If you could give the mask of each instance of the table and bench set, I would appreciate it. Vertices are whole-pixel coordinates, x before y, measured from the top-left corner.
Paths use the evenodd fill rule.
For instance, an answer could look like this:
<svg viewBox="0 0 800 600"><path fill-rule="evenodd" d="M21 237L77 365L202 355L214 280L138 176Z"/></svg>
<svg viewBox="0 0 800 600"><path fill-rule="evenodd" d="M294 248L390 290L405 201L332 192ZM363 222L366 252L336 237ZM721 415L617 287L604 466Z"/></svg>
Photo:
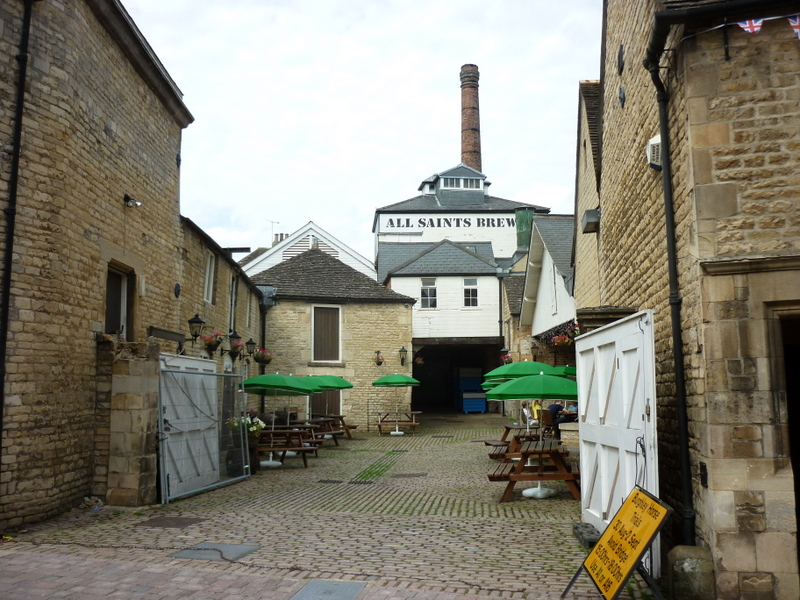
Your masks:
<svg viewBox="0 0 800 600"><path fill-rule="evenodd" d="M537 428L515 425L505 425L503 435L499 441L488 441L484 443L490 447L489 457L501 461L487 473L489 481L505 482L507 486L499 502L506 502L510 500L517 482L564 481L575 499L580 500L580 473L572 469L565 459L568 453L561 445L560 439L542 437Z"/></svg>
<svg viewBox="0 0 800 600"><path fill-rule="evenodd" d="M307 420L295 420L283 425L271 425L261 431L256 445L251 448L251 472L259 471L259 454L272 454L276 456L278 461L283 463L289 451L301 456L305 467L308 467L307 454L318 455L318 449L326 440L332 440L337 447L339 443L338 438L343 435L352 440L351 431L358 426L345 423L343 415L319 415Z"/></svg>

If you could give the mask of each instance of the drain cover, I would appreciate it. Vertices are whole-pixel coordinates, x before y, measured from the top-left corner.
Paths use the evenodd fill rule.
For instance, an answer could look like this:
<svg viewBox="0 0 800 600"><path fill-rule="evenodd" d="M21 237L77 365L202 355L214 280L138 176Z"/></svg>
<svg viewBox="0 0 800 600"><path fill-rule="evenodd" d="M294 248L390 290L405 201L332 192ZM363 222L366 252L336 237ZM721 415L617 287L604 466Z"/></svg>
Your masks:
<svg viewBox="0 0 800 600"><path fill-rule="evenodd" d="M360 582L326 581L320 580L313 580L307 584L296 594L290 600L318 600L322 599L337 600L353 600L366 585L366 583Z"/></svg>
<svg viewBox="0 0 800 600"><path fill-rule="evenodd" d="M390 476L393 478L406 478L423 477L427 476L427 473L411 473L407 474L397 474Z"/></svg>
<svg viewBox="0 0 800 600"><path fill-rule="evenodd" d="M222 544L214 543L201 543L189 549L180 551L170 556L176 558L196 559L217 561L230 560L236 560L260 548L260 546L252 545Z"/></svg>
<svg viewBox="0 0 800 600"><path fill-rule="evenodd" d="M206 519L197 518L165 517L157 517L136 524L137 526L161 528L184 528L204 521Z"/></svg>

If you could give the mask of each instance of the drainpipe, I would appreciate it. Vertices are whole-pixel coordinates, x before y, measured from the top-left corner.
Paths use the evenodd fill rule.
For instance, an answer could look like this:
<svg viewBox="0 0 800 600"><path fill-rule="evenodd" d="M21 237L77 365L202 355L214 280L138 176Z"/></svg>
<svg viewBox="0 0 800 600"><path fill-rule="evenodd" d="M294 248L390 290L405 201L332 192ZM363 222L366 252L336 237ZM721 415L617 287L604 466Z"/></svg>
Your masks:
<svg viewBox="0 0 800 600"><path fill-rule="evenodd" d="M681 493L683 509L683 544L695 546L695 513L693 503L689 449L688 422L685 385L684 358L681 325L681 312L682 298L679 292L672 180L669 137L668 115L667 111L669 96L660 77L658 63L646 63L645 66L650 72L657 94L662 152L662 176L665 216L669 285L669 300L671 312L671 322L678 424L679 453L681 470Z"/></svg>
<svg viewBox="0 0 800 600"><path fill-rule="evenodd" d="M644 66L650 73L657 95L662 152L662 178L665 210L672 331L681 474L681 489L683 508L683 536L685 545L696 545L695 530L695 511L693 505L692 481L688 440L688 421L686 401L683 346L680 319L681 298L679 292L675 243L675 230L668 118L667 110L669 97L659 73L659 58L664 51L671 26L681 24L695 26L704 25L710 21L726 19L730 21L772 17L796 13L797 0L731 0L727 2L696 6L691 8L661 11L655 13Z"/></svg>
<svg viewBox="0 0 800 600"><path fill-rule="evenodd" d="M4 211L6 218L5 253L3 260L2 295L0 299L0 435L2 435L5 397L6 356L7 352L11 278L16 218L17 197L21 148L22 123L24 110L25 86L27 75L28 47L32 16L33 3L40 0L25 0L21 41L16 59L19 64L19 73L17 82L15 115L12 136L12 155L9 182L9 195L8 204Z"/></svg>

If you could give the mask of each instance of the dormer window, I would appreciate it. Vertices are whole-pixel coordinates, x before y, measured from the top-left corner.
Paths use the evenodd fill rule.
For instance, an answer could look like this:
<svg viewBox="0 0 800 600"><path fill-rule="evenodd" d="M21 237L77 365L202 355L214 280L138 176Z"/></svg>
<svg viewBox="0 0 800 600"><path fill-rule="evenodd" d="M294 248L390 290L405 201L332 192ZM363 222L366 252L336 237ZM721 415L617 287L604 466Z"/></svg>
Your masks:
<svg viewBox="0 0 800 600"><path fill-rule="evenodd" d="M478 178L463 178L443 177L441 180L441 188L446 189L481 189L482 185L482 180Z"/></svg>

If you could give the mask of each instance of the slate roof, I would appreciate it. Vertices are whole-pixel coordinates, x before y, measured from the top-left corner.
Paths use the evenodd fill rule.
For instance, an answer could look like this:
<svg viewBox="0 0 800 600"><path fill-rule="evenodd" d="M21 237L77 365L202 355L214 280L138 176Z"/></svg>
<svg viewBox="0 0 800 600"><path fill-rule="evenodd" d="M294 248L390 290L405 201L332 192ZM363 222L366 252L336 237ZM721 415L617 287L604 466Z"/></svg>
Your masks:
<svg viewBox="0 0 800 600"><path fill-rule="evenodd" d="M505 290L507 301L509 306L509 310L512 315L519 315L521 312L524 288L525 280L525 276L510 276L502 279L502 284Z"/></svg>
<svg viewBox="0 0 800 600"><path fill-rule="evenodd" d="M423 213L428 212L480 212L511 211L521 208L532 208L537 212L548 213L550 209L546 207L508 200L496 197L484 195L482 191L472 192L464 190L441 190L437 193L442 194L443 201L438 200L437 196L428 194L419 196L376 209L376 213L415 212Z"/></svg>
<svg viewBox="0 0 800 600"><path fill-rule="evenodd" d="M572 278L573 270L571 264L572 242L574 231L574 215L542 215L533 217L533 221L556 267L566 280Z"/></svg>
<svg viewBox="0 0 800 600"><path fill-rule="evenodd" d="M447 240L443 240L435 243L380 243L378 249L379 281L383 281L392 276L447 276L496 274L498 265L494 262L491 242L457 243Z"/></svg>
<svg viewBox="0 0 800 600"><path fill-rule="evenodd" d="M251 277L252 281L259 285L271 285L277 287L277 299L299 299L311 301L325 301L335 303L371 302L402 303L415 303L415 299L398 293L381 285L371 278L318 249L312 249Z"/></svg>

